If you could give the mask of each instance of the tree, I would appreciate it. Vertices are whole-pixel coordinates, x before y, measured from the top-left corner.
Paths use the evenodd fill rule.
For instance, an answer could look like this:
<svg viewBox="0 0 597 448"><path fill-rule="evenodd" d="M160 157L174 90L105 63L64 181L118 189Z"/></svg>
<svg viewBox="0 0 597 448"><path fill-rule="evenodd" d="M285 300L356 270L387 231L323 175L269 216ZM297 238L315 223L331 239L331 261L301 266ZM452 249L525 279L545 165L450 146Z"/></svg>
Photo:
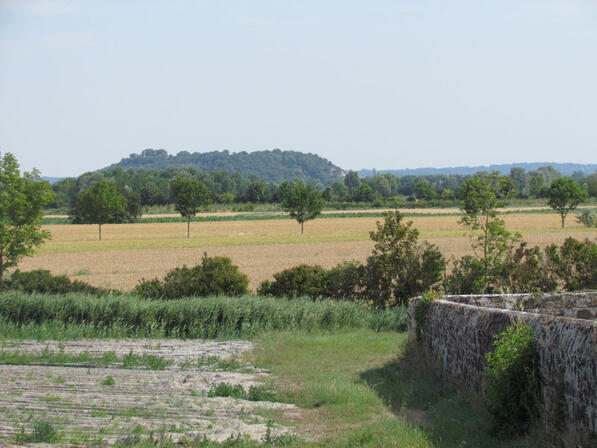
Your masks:
<svg viewBox="0 0 597 448"><path fill-rule="evenodd" d="M313 219L321 213L324 205L324 201L320 192L315 189L311 184L305 185L303 181L296 181L285 186L285 196L282 203L282 208L286 211L290 213L290 216L294 217L301 226L301 234L303 234L305 221Z"/></svg>
<svg viewBox="0 0 597 448"><path fill-rule="evenodd" d="M71 215L74 224L98 224L99 241L102 235L101 228L102 224L129 222L135 218L129 214L129 205L126 197L114 183L105 181L98 181L88 188L80 192L76 199Z"/></svg>
<svg viewBox="0 0 597 448"><path fill-rule="evenodd" d="M467 214L458 222L473 233L474 240L472 247L481 263L481 292L485 293L490 286L499 276L506 257L516 242L520 240L520 235L506 230L504 221L497 216L497 209L504 206L508 197L514 194L510 178L499 176L497 171L488 176L470 178L465 181L459 192L461 199L460 209Z"/></svg>
<svg viewBox="0 0 597 448"><path fill-rule="evenodd" d="M30 173L26 172L21 176L17 159L10 153L6 153L4 157L0 157L0 284L4 273L7 269L15 266L22 257L30 255L34 252L34 248L42 244L44 240L50 238L50 232L40 229L44 206L50 203L53 199L53 193L48 183L40 179L38 170L34 170Z"/></svg>
<svg viewBox="0 0 597 448"><path fill-rule="evenodd" d="M414 189L415 197L418 199L430 200L434 199L438 196L435 191L427 180L423 180L415 185Z"/></svg>
<svg viewBox="0 0 597 448"><path fill-rule="evenodd" d="M356 196L358 189L361 184L361 181L357 172L350 170L346 175L344 179L344 184L348 189L349 193L353 198Z"/></svg>
<svg viewBox="0 0 597 448"><path fill-rule="evenodd" d="M398 304L405 304L407 300L427 290L440 281L445 267L445 260L437 247L428 243L418 244L418 230L412 227L412 221L404 222L404 217L399 211L385 214L383 223L378 222L376 231L370 233L370 238L375 244L372 254L368 259L364 270L363 285L368 299L378 306L388 306Z"/></svg>
<svg viewBox="0 0 597 448"><path fill-rule="evenodd" d="M371 187L366 183L362 183L358 188L356 193L353 197L353 199L359 202L371 202L375 199L375 195Z"/></svg>
<svg viewBox="0 0 597 448"><path fill-rule="evenodd" d="M209 189L203 183L191 178L183 177L179 177L171 182L171 191L175 201L175 208L182 216L187 218L187 238L190 238L190 223L191 217L195 215L201 208L207 206L211 201Z"/></svg>
<svg viewBox="0 0 597 448"><path fill-rule="evenodd" d="M548 203L552 208L560 213L562 228L565 228L565 219L568 213L576 207L587 198L587 194L586 190L570 178L566 177L554 180L547 192Z"/></svg>

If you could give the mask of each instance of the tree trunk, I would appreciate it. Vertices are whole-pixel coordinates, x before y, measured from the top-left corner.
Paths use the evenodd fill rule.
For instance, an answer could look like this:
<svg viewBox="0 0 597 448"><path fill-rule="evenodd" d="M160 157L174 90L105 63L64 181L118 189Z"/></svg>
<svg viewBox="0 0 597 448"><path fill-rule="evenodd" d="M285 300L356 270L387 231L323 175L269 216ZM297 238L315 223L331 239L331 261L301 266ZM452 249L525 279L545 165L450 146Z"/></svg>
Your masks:
<svg viewBox="0 0 597 448"><path fill-rule="evenodd" d="M98 224L99 230L99 239L101 242L101 224Z"/></svg>
<svg viewBox="0 0 597 448"><path fill-rule="evenodd" d="M187 222L187 238L190 238L190 217L189 215Z"/></svg>
<svg viewBox="0 0 597 448"><path fill-rule="evenodd" d="M301 224L301 235L303 235L304 227L304 222L299 223Z"/></svg>
<svg viewBox="0 0 597 448"><path fill-rule="evenodd" d="M566 228L565 227L565 216L567 216L563 213L561 213L561 219L562 229Z"/></svg>

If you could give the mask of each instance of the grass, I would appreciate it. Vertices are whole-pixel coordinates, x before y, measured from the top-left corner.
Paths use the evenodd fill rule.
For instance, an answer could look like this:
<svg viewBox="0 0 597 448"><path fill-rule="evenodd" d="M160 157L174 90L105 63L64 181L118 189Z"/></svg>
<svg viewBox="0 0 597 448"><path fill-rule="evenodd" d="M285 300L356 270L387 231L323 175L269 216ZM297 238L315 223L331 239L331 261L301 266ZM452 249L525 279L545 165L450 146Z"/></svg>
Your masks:
<svg viewBox="0 0 597 448"><path fill-rule="evenodd" d="M521 439L500 440L493 437L489 430L489 420L480 400L459 393L454 387L445 384L430 371L416 351L407 347L405 334L377 333L365 330L359 330L329 334L311 335L293 332L266 334L259 338L261 349L255 352L253 361L257 367L270 370L272 374L270 386L275 388L281 396L305 409L298 417L282 417L281 423L292 424L320 439L310 444L303 441L296 446L347 447L373 447L384 446L409 447L518 447L551 446L537 435Z"/></svg>
<svg viewBox="0 0 597 448"><path fill-rule="evenodd" d="M70 354L62 352L51 352L47 348L41 353L27 353L15 351L0 351L0 365L24 365L67 366L94 368L104 367L125 368L142 368L150 370L163 370L172 362L152 355L138 355L131 352L120 358L115 355L114 352L106 352L102 356L98 357L91 356L88 352L83 352L79 354ZM54 383L64 383L63 378L62 381L54 380Z"/></svg>
<svg viewBox="0 0 597 448"><path fill-rule="evenodd" d="M234 358L228 358L222 359L215 356L211 356L209 357L204 357L198 358L196 362L188 360L181 364L181 369L186 369L196 367L204 370L209 369L207 370L223 371L244 373L255 372L253 367Z"/></svg>
<svg viewBox="0 0 597 448"><path fill-rule="evenodd" d="M277 396L273 390L266 386L251 386L247 392L240 384L234 385L225 382L215 385L207 394L208 397L229 397L251 401L259 401L280 402L281 400Z"/></svg>
<svg viewBox="0 0 597 448"><path fill-rule="evenodd" d="M242 221L261 221L277 219L294 219L288 213L272 212L242 212L230 214L212 214L195 216L191 218L191 222L219 222ZM374 211L360 211L356 210L336 211L330 210L320 215L317 219L350 218L369 218L373 217L380 218L384 216L384 210ZM418 211L403 210L402 213L407 217L434 216L461 216L465 215L457 208L436 210L432 208L414 208ZM166 216L153 215L140 217L137 221L139 223L186 223L187 219L171 212ZM557 212L549 208L542 207L517 209L516 207L502 210L498 214L555 214ZM67 216L53 216L49 217L44 217L42 221L43 225L61 225L72 224L72 222Z"/></svg>
<svg viewBox="0 0 597 448"><path fill-rule="evenodd" d="M156 337L179 338L229 338L234 337L251 338L264 331L291 330L300 330L308 332L331 331L346 328L363 328L400 331L406 329L406 309L397 307L385 310L375 310L358 303L325 301L314 302L308 299L295 299L291 300L250 296L238 298L215 297L207 298L191 298L167 301L151 301L128 295L99 298L74 294L59 296L40 294L27 294L13 291L0 293L0 339L15 339L34 338L39 340L80 338L85 337ZM144 363L158 362L145 355L142 359Z"/></svg>
<svg viewBox="0 0 597 448"><path fill-rule="evenodd" d="M32 432L27 434L22 426L21 428L21 432L16 435L15 441L19 443L56 443L60 441L62 437L50 423L46 421L36 421L33 425Z"/></svg>

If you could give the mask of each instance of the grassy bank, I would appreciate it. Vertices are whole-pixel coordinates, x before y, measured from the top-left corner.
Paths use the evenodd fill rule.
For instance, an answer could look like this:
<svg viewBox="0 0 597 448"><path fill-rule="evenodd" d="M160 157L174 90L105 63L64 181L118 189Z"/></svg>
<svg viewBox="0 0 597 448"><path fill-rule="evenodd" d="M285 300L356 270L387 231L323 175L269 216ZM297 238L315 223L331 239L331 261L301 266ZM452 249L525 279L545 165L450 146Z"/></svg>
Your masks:
<svg viewBox="0 0 597 448"><path fill-rule="evenodd" d="M277 388L285 401L295 403L301 407L301 412L291 416L279 416L282 422L296 427L319 441L308 444L302 441L292 446L337 447L493 447L511 448L518 447L553 446L538 433L524 438L509 440L496 439L490 432L489 420L481 400L459 393L456 388L441 381L424 362L417 351L407 347L406 333L375 332L363 330L312 335L292 332L266 334L258 338L260 349L253 353L253 361L257 367L268 369L272 374L272 387Z"/></svg>
<svg viewBox="0 0 597 448"><path fill-rule="evenodd" d="M308 299L290 300L249 296L237 298L218 297L204 298L193 298L165 301L151 301L128 295L100 298L75 294L61 296L12 292L2 292L0 296L0 338L64 339L90 337L209 338L252 338L265 331L296 330L307 332L327 331L354 328L401 331L406 328L406 311L402 308L383 310L374 310L357 303L324 301L314 302Z"/></svg>

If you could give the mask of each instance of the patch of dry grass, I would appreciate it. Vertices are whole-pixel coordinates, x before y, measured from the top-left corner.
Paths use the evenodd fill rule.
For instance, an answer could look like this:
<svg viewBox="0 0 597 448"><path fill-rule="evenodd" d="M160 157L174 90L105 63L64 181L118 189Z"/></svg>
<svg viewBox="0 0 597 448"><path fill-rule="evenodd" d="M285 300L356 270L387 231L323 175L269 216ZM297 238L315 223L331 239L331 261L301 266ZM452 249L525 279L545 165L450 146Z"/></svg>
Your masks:
<svg viewBox="0 0 597 448"><path fill-rule="evenodd" d="M309 221L305 226L305 235L300 236L298 224L294 220L235 221L191 223L191 239L186 238L186 223L159 223L106 225L102 226L102 241L97 241L97 225L55 225L45 226L52 234L52 240L46 243L35 256L23 260L19 266L20 270L48 269L57 274L66 274L94 285L129 290L142 278L161 277L176 266L198 264L204 251L211 255L229 256L249 277L251 289L255 289L261 281L272 277L275 272L301 263L316 264L329 267L346 260L364 261L372 249L369 232L375 229L380 218L331 218ZM521 232L530 245L544 246L553 243L560 243L569 236L577 238L597 238L597 230L582 227L569 217L566 229L561 230L559 214L513 214L504 216L508 229ZM421 233L421 238L437 245L448 259L470 253L470 239L458 224L458 216L423 216L408 218Z"/></svg>

